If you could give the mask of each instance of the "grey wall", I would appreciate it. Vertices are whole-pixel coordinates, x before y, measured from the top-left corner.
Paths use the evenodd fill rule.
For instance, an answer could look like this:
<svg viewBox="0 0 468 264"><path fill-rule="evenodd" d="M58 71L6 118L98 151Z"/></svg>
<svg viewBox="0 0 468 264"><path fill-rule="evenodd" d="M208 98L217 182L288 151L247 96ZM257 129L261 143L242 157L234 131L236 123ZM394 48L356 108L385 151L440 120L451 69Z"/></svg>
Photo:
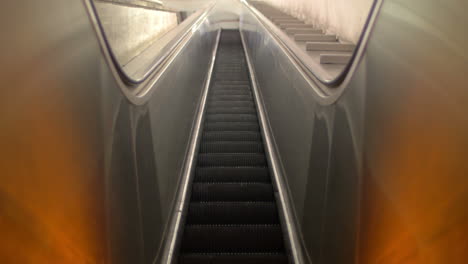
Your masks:
<svg viewBox="0 0 468 264"><path fill-rule="evenodd" d="M308 23L312 24L330 34L335 34L341 38L339 39L357 43L361 32L368 15L370 8L374 1L375 0L264 0L283 11Z"/></svg>

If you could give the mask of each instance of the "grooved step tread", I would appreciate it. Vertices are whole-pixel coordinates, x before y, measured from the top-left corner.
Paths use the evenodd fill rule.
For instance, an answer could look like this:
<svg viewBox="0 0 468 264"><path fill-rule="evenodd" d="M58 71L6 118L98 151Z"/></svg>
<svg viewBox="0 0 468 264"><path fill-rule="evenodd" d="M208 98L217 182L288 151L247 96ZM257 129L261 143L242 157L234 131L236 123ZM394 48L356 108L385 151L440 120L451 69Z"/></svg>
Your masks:
<svg viewBox="0 0 468 264"><path fill-rule="evenodd" d="M251 95L213 95L211 96L210 96L209 100L216 101L225 101L229 100L234 101L241 101L245 100L248 101L252 101L252 99Z"/></svg>
<svg viewBox="0 0 468 264"><path fill-rule="evenodd" d="M242 142L220 141L213 141L209 142L202 142L200 149L200 153L264 153L263 144L260 142Z"/></svg>
<svg viewBox="0 0 468 264"><path fill-rule="evenodd" d="M240 81L217 81L213 86L214 89L226 88L227 89L237 88L250 89L250 85L248 82Z"/></svg>
<svg viewBox="0 0 468 264"><path fill-rule="evenodd" d="M246 89L234 89L236 90L230 89L218 89L214 90L210 93L214 96L221 95L251 95L251 94L250 90Z"/></svg>
<svg viewBox="0 0 468 264"><path fill-rule="evenodd" d="M268 183L272 181L269 174L268 168L264 167L197 167L195 173L195 182L261 182Z"/></svg>
<svg viewBox="0 0 468 264"><path fill-rule="evenodd" d="M271 180L255 103L250 83L249 74L239 32L228 30L222 30L204 117L204 122L191 191L191 195L184 227L178 262L184 264L190 263L195 264L241 264L278 264L289 263L284 247L283 235L275 197L275 190Z"/></svg>
<svg viewBox="0 0 468 264"><path fill-rule="evenodd" d="M184 239L182 243L182 251L187 253L208 252L277 252L284 251L282 232L280 225L186 225L184 232Z"/></svg>
<svg viewBox="0 0 468 264"><path fill-rule="evenodd" d="M179 260L179 264L196 264L200 263L209 264L270 264L287 264L288 260L287 256L282 252L273 252L269 253L224 253L186 254L182 255Z"/></svg>
<svg viewBox="0 0 468 264"><path fill-rule="evenodd" d="M198 165L204 167L224 166L231 167L241 167L252 166L265 167L267 164L266 158L264 154L247 153L243 154L237 153L200 153L198 159Z"/></svg>
<svg viewBox="0 0 468 264"><path fill-rule="evenodd" d="M279 222L276 204L272 202L192 202L189 206L187 221L187 225L198 224L217 224L215 225L224 224L279 224Z"/></svg>
<svg viewBox="0 0 468 264"><path fill-rule="evenodd" d="M243 141L247 142L252 141L261 141L262 139L260 132L250 131L212 131L210 132L204 132L202 136L202 138L203 142L218 141Z"/></svg>
<svg viewBox="0 0 468 264"><path fill-rule="evenodd" d="M256 109L253 107L211 107L207 109L206 113L209 114L256 114Z"/></svg>
<svg viewBox="0 0 468 264"><path fill-rule="evenodd" d="M244 86L250 87L250 84L248 80L218 80L214 81L214 87L227 86L239 86L246 87Z"/></svg>
<svg viewBox="0 0 468 264"><path fill-rule="evenodd" d="M245 142L254 141L261 141L262 139L262 135L257 131L206 131L208 132L203 132L203 134L202 138L203 142L216 141L247 141Z"/></svg>
<svg viewBox="0 0 468 264"><path fill-rule="evenodd" d="M215 107L255 107L254 102L250 101L216 101L214 102L208 102L208 108Z"/></svg>
<svg viewBox="0 0 468 264"><path fill-rule="evenodd" d="M207 114L205 120L208 122L212 121L217 122L258 122L257 115L255 114L227 114L213 113L209 113L211 114Z"/></svg>
<svg viewBox="0 0 468 264"><path fill-rule="evenodd" d="M256 122L206 122L204 126L205 131L259 131L259 124Z"/></svg>
<svg viewBox="0 0 468 264"><path fill-rule="evenodd" d="M194 183L192 191L192 202L200 202L213 201L217 202L222 201L236 202L240 201L249 202L253 201L258 202L274 202L274 194L272 185L269 183L240 183L230 182L228 183Z"/></svg>

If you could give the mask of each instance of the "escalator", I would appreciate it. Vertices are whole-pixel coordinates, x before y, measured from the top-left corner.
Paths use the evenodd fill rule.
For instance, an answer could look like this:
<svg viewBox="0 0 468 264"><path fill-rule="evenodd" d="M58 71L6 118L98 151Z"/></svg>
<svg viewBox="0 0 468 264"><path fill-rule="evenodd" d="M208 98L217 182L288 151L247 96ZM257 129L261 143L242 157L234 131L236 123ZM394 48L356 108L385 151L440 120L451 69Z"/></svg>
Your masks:
<svg viewBox="0 0 468 264"><path fill-rule="evenodd" d="M275 200L274 189L270 176L257 114L256 106L252 93L246 60L238 30L222 30L212 80L207 102L198 157L181 245L179 260L180 264L197 263L227 263L262 264L289 263L285 249L282 229Z"/></svg>

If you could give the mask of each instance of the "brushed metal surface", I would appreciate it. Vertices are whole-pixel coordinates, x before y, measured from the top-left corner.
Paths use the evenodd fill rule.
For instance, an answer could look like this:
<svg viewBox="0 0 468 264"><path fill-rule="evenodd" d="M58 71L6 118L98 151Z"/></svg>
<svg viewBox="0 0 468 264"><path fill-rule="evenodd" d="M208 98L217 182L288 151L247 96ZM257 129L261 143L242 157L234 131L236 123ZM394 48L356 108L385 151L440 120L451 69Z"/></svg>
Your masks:
<svg viewBox="0 0 468 264"><path fill-rule="evenodd" d="M143 6L131 6L120 3L122 2L104 1L95 1L93 2L103 29L107 40L115 56L122 68L153 44L161 42L160 38L177 26L179 23L177 13L154 9ZM137 75L129 71L128 75L136 79L140 76L134 76Z"/></svg>
<svg viewBox="0 0 468 264"><path fill-rule="evenodd" d="M41 1L7 2L1 7L1 29L9 41L2 41L2 50L15 51L1 53L0 74L3 94L0 107L0 145L2 146L0 196L1 263L148 263L157 262L168 219L172 209L188 146L189 138L215 41L217 27L208 21L199 27L189 42L167 68L145 105L133 105L123 94L105 56L83 1ZM16 28L7 25L21 25Z"/></svg>
<svg viewBox="0 0 468 264"><path fill-rule="evenodd" d="M163 249L160 261L162 263L175 263L178 255L178 250L188 207L190 192L190 187L193 181L193 175L195 168L195 164L201 138L200 136L204 120L204 115L212 76L219 44L219 40L222 32L218 30L215 44L211 56L210 64L207 72L202 94L197 113L192 130L188 151L181 178L172 216L167 230L168 234L168 237Z"/></svg>
<svg viewBox="0 0 468 264"><path fill-rule="evenodd" d="M455 1L440 3L436 1L384 1L369 38L367 48L343 92L330 103L307 79L280 46L247 10L241 14L241 30L252 58L258 82L263 99L282 169L285 176L304 248L311 263L463 263L467 260L468 210L465 205L468 201L468 181L465 176L468 172L465 159L468 144L466 110L464 106L468 101L468 83L465 77L468 67L468 54L463 47L468 38L464 28L468 21L462 13L467 4Z"/></svg>
<svg viewBox="0 0 468 264"><path fill-rule="evenodd" d="M463 12L468 8L466 2L450 0L443 3L435 0L397 1L384 1L367 46L342 92L329 99L308 81L307 77L274 39L246 12L241 13L241 30L254 68L266 115L272 129L272 144L278 154L280 169L286 179L299 237L311 263L466 263L468 227L467 219L468 187L467 172L468 121L466 117L468 56L466 51L468 19ZM0 72L3 87L0 108L1 179L0 184L0 263L157 263L182 172L192 129L218 27L212 21L223 22L224 13L219 12L198 28L190 41L169 66L144 104L136 105L130 102L123 93L97 36L83 1L46 0L42 1L6 1L1 7L0 26L6 41L1 41ZM229 13L235 19L236 10Z"/></svg>
<svg viewBox="0 0 468 264"><path fill-rule="evenodd" d="M365 165L361 234L360 263L372 263L385 258L389 264L406 261L412 263L464 263L468 257L468 217L468 177L468 169L466 160L468 141L468 122L467 117L468 89L467 75L468 69L468 54L466 50L468 18L464 11L468 6L467 1L399 1L385 1L367 51L367 89L366 94Z"/></svg>
<svg viewBox="0 0 468 264"><path fill-rule="evenodd" d="M264 140L270 170L276 191L276 198L279 209L279 214L285 235L285 244L288 249L289 261L296 264L300 264L304 263L304 255L299 237L299 231L294 220L294 213L288 195L288 191L284 176L282 174L277 152L275 148L271 128L267 118L264 104L259 90L257 84L258 82L256 78L255 69L253 68L252 59L248 51L244 37L241 35L242 42L251 81L252 89L257 107L263 140Z"/></svg>

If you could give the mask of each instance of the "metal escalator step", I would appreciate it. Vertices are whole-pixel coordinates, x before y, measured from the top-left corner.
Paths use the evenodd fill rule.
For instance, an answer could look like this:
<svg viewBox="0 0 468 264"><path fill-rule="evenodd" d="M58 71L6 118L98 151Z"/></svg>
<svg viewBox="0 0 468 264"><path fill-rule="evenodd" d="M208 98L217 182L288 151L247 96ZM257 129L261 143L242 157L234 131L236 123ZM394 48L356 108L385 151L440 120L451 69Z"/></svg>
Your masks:
<svg viewBox="0 0 468 264"><path fill-rule="evenodd" d="M260 132L240 131L213 131L209 132L204 132L202 138L203 142L218 141L247 141L245 142L254 141L261 141L262 139Z"/></svg>
<svg viewBox="0 0 468 264"><path fill-rule="evenodd" d="M220 264L287 264L288 260L287 256L282 252L270 252L268 253L211 253L185 254L181 255L179 260L179 264L211 264L215 263Z"/></svg>
<svg viewBox="0 0 468 264"><path fill-rule="evenodd" d="M240 49L233 49L228 52L221 52L219 58L220 59L218 65L235 64L240 65L238 64L243 64L245 63L245 59L243 58L242 53Z"/></svg>
<svg viewBox="0 0 468 264"><path fill-rule="evenodd" d="M216 68L214 69L217 71L225 69L230 70L243 70L247 72L247 67L241 63L242 64L236 63L231 63L229 64L218 64Z"/></svg>
<svg viewBox="0 0 468 264"><path fill-rule="evenodd" d="M279 224L278 212L277 211L276 204L272 202L192 202L189 206L188 215L186 224L191 225L201 224L205 225L212 224L221 225L236 224Z"/></svg>
<svg viewBox="0 0 468 264"><path fill-rule="evenodd" d="M247 67L244 66L245 61L243 60L237 59L233 59L233 55L227 55L227 54L223 56L219 56L219 62L216 66L214 70L215 73L219 71L219 69L230 69L247 70ZM236 51L236 54L239 54L240 52L241 51Z"/></svg>
<svg viewBox="0 0 468 264"><path fill-rule="evenodd" d="M250 88L251 87L237 86L219 86L217 87L213 87L211 93L212 96L217 95L252 95Z"/></svg>
<svg viewBox="0 0 468 264"><path fill-rule="evenodd" d="M210 95L213 96L250 96L252 95L250 86L238 85L219 85L211 88Z"/></svg>
<svg viewBox="0 0 468 264"><path fill-rule="evenodd" d="M215 87L217 85L250 85L250 84L249 80L219 80L214 82Z"/></svg>
<svg viewBox="0 0 468 264"><path fill-rule="evenodd" d="M213 84L213 88L216 90L217 89L241 89L241 88L245 89L250 90L250 84L247 82L225 82L219 83L220 82Z"/></svg>
<svg viewBox="0 0 468 264"><path fill-rule="evenodd" d="M242 153L243 154L233 153L226 154L224 153L201 153L198 158L198 166L211 167L219 166L234 167L241 167L254 166L263 167L267 165L266 158L264 154Z"/></svg>
<svg viewBox="0 0 468 264"><path fill-rule="evenodd" d="M217 89L212 91L211 94L213 96L218 96L223 95L221 96L238 95L251 95L251 94L250 90L246 88L247 89Z"/></svg>
<svg viewBox="0 0 468 264"><path fill-rule="evenodd" d="M225 65L223 66L219 66L216 68L216 72L226 72L245 73L247 74L248 72L246 67L244 67L237 65Z"/></svg>
<svg viewBox="0 0 468 264"><path fill-rule="evenodd" d="M214 102L208 102L208 108L215 107L255 107L255 105L253 101L216 101Z"/></svg>
<svg viewBox="0 0 468 264"><path fill-rule="evenodd" d="M259 124L256 122L206 122L204 126L205 131L259 131Z"/></svg>
<svg viewBox="0 0 468 264"><path fill-rule="evenodd" d="M184 239L182 243L182 251L187 253L208 252L277 252L284 251L282 233L280 225L272 225L264 224L262 225L186 225L184 232Z"/></svg>
<svg viewBox="0 0 468 264"><path fill-rule="evenodd" d="M243 79L248 77L247 72L241 72L225 71L219 72L221 71L216 71L215 73L215 77L218 78L227 78L228 80L231 79L236 78Z"/></svg>
<svg viewBox="0 0 468 264"><path fill-rule="evenodd" d="M248 80L248 76L247 75L242 77L240 76L217 76L216 75L215 80L229 80L233 81L244 80Z"/></svg>
<svg viewBox="0 0 468 264"><path fill-rule="evenodd" d="M244 78L249 75L247 71L242 69L224 68L225 69L219 70L218 69L216 73L217 77L221 77L224 75L231 77L231 76L235 76L240 78Z"/></svg>
<svg viewBox="0 0 468 264"><path fill-rule="evenodd" d="M237 201L252 202L252 201L259 202L270 202L274 201L274 194L272 185L269 183L257 183L194 183L193 185L191 202L216 201L233 202Z"/></svg>
<svg viewBox="0 0 468 264"><path fill-rule="evenodd" d="M222 82L216 81L212 86L212 90L223 89L246 89L250 90L250 84L247 82L242 82L238 81L234 82L235 81L226 82Z"/></svg>
<svg viewBox="0 0 468 264"><path fill-rule="evenodd" d="M255 114L207 114L207 115L205 119L207 122L215 121L213 122L258 122L257 115Z"/></svg>
<svg viewBox="0 0 468 264"><path fill-rule="evenodd" d="M221 103L238 102L243 102L252 103L254 102L250 99L246 100L248 99L235 101L227 99L222 100L221 99L217 100L211 100L207 101L211 104L214 103Z"/></svg>
<svg viewBox="0 0 468 264"><path fill-rule="evenodd" d="M254 99L250 84L249 74L239 32L222 30L212 80L207 102L202 133L191 191L191 197L187 213L178 262L184 264L239 264L282 264L289 262L284 248L283 236L275 198L275 191L270 176Z"/></svg>
<svg viewBox="0 0 468 264"><path fill-rule="evenodd" d="M196 168L194 182L217 182L219 183L224 182L257 182L270 183L271 181L269 174L268 168L264 167L224 167L220 166L218 167L200 167Z"/></svg>
<svg viewBox="0 0 468 264"><path fill-rule="evenodd" d="M244 101L242 100L248 101L252 101L252 96L250 95L211 95L209 99L209 100L214 101Z"/></svg>
<svg viewBox="0 0 468 264"><path fill-rule="evenodd" d="M206 111L207 114L256 114L256 109L253 107L208 107Z"/></svg>
<svg viewBox="0 0 468 264"><path fill-rule="evenodd" d="M200 148L200 153L263 153L264 151L263 144L260 142L243 142L221 141L213 141L209 142L202 142Z"/></svg>
<svg viewBox="0 0 468 264"><path fill-rule="evenodd" d="M216 72L235 73L242 73L247 74L247 68L240 66L242 65L241 63L237 65L226 65L220 66L216 68Z"/></svg>

